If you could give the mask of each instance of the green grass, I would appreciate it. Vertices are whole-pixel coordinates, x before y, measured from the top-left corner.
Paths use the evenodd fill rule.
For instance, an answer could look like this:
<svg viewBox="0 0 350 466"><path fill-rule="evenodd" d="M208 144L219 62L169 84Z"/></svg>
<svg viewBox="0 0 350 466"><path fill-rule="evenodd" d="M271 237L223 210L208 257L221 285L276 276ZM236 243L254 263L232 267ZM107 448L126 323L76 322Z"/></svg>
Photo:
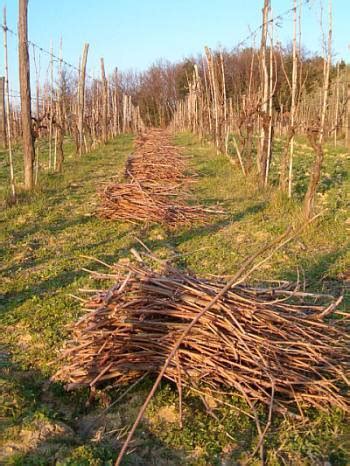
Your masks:
<svg viewBox="0 0 350 466"><path fill-rule="evenodd" d="M176 265L199 274L232 274L243 259L277 236L300 217L301 203L312 158L311 150L303 143L296 146L294 200L289 201L281 197L273 187L265 191L259 191L253 178L242 179L238 166L232 168L225 156L217 155L210 144L201 144L190 134L181 134L174 139L188 157L191 168L199 175L193 187L193 201L226 210L227 215L213 219L210 225L168 231L156 224L147 228L97 219L93 213L97 201L96 188L116 174L122 176L126 157L132 150L132 137L123 136L78 160L73 155L73 147L67 142L67 157L63 174L42 174L33 197L22 196L18 205L5 208L0 213L1 294L0 401L0 456L6 454L7 464L24 465L111 465L119 445L118 436L133 420L152 382L148 379L102 420L106 428L86 438L82 427L104 407L106 395L113 400L117 395L115 389L99 394L93 405L87 405L88 392L66 393L61 385L47 383L57 364L50 365L68 334L67 326L81 314L80 304L71 295L79 295L79 289L95 285L82 268L95 269L99 267L89 256L112 262L129 256L130 247L139 248L138 237L160 257L171 258ZM184 399L184 427L180 429L176 417L178 402L176 388L164 382L151 403L146 418L137 432L134 452L126 457L125 464L233 464L248 457L258 440L254 423L227 407L214 410L220 422L209 416L199 399L188 393ZM328 146L316 209L324 214L308 228L300 238L275 255L252 279L295 279L305 275L308 288L339 293L346 284L341 276L350 270L349 228L350 206L350 159L346 149ZM350 447L349 426L340 413L323 414L314 412L305 423L276 418L267 440L268 464L322 464L326 461L341 465L348 464ZM272 167L272 181L277 184L278 158L283 142L277 141L275 147L275 161ZM3 187L8 177L8 167L3 153L0 177ZM16 172L21 178L20 147L15 150ZM0 204L4 205L8 195L5 188L0 189ZM344 308L349 308L349 287L345 291ZM42 161L47 160L47 147L41 144ZM234 405L242 403L233 398ZM261 418L267 415L261 410Z"/></svg>

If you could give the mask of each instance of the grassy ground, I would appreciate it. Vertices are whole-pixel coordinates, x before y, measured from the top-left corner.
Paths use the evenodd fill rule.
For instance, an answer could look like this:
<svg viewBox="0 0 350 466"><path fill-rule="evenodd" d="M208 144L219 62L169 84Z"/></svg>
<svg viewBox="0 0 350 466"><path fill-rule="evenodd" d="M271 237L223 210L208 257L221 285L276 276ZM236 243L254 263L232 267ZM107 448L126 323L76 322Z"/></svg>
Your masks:
<svg viewBox="0 0 350 466"><path fill-rule="evenodd" d="M97 400L89 404L86 390L68 395L59 384L49 384L49 378L56 366L50 364L68 333L66 326L81 314L79 303L69 295L79 295L79 288L94 286L82 268L98 268L90 256L111 262L127 258L131 247L140 247L134 237L140 237L158 256L170 258L180 267L192 270L199 274L232 274L242 260L266 242L276 237L300 215L300 200L305 189L312 153L303 140L297 146L295 185L296 196L292 203L281 198L274 188L260 193L253 179L243 180L238 169L231 166L223 155L217 156L210 145L201 145L190 134L176 136L175 141L190 158L190 163L199 176L193 188L194 201L224 207L228 215L203 226L169 232L158 226L143 228L98 219L93 216L97 185L114 175L122 173L125 160L132 149L132 137L124 136L78 161L74 159L70 145L64 175L43 175L32 199L23 199L19 205L4 209L0 214L1 293L0 382L0 456L6 464L27 465L111 465L117 449L150 387L151 380L145 381L112 410L98 418L105 405L119 395L115 387L97 395ZM248 457L257 442L256 425L228 408L215 409L220 422L209 416L199 399L188 393L184 400L184 427L180 430L177 415L178 396L174 387L163 382L137 433L133 451L125 460L125 464L165 464L222 465L234 464ZM345 278L350 269L349 227L350 159L346 150L328 148L316 209L325 213L298 240L279 252L254 278L296 279L298 273L305 276L308 288L338 293L345 287L345 308L349 308L349 292ZM340 413L322 414L313 411L306 422L276 419L267 440L268 464L350 464L350 426ZM3 182L8 174L5 162L0 168L0 178ZM280 154L282 142L277 140L275 148L276 157ZM5 190L0 191L0 198L6 198ZM46 146L41 151L45 157Z"/></svg>

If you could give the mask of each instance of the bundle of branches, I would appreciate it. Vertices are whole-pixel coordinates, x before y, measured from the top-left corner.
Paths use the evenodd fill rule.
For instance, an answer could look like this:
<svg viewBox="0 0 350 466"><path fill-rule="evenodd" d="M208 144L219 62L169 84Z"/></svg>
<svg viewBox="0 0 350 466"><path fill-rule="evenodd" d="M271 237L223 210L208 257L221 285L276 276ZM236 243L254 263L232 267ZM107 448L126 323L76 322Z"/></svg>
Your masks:
<svg viewBox="0 0 350 466"><path fill-rule="evenodd" d="M194 223L205 223L208 218L208 214L218 214L223 212L206 209L200 206L194 206L188 205L178 200L175 202L172 198L176 196L175 187L161 186L157 184L148 184L144 187L138 182L125 184L110 184L100 193L101 203L97 209L97 213L101 218L126 221L132 223L146 222L151 223L161 223L173 228L180 225L185 226Z"/></svg>
<svg viewBox="0 0 350 466"><path fill-rule="evenodd" d="M156 154L157 159L149 157L150 158L145 159L144 155L135 153L128 158L126 166L126 176L131 176L139 181L149 180L172 183L181 181L183 178L183 161L180 165L180 162L174 159L168 159L164 162L158 158L159 153Z"/></svg>
<svg viewBox="0 0 350 466"><path fill-rule="evenodd" d="M185 161L179 155L178 151L170 142L170 136L166 131L152 129L146 134L136 140L136 147L134 153L128 158L126 166L126 174L131 176L139 181L149 180L167 182L176 182L182 180L185 167Z"/></svg>
<svg viewBox="0 0 350 466"><path fill-rule="evenodd" d="M223 294L199 320L182 341L176 354L167 367L164 376L179 386L185 386L198 392L209 391L220 398L222 393L236 393L243 397L254 411L254 402L258 400L284 412L296 407L301 411L304 407L311 406L323 409L333 406L349 411L349 400L347 396L350 355L349 339L342 314L336 308L339 301L325 302L326 297L292 290L284 284L274 287L259 288L246 285L238 285ZM98 385L107 381L123 384L133 381L146 372L158 374L178 338L198 314L224 289L224 279L204 279L169 268L162 274L143 266L115 266L110 270L116 285L104 292L100 292L84 304L88 312L73 328L73 339L68 342L61 356L65 363L53 379L66 382L68 389ZM338 319L329 320L330 314L337 314Z"/></svg>

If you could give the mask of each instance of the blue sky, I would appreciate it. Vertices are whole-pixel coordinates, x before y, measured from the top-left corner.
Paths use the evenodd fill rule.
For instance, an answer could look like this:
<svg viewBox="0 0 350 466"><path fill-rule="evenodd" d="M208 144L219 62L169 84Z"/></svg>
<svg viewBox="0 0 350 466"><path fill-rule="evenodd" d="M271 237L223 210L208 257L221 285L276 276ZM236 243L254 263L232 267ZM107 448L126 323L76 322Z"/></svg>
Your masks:
<svg viewBox="0 0 350 466"><path fill-rule="evenodd" d="M124 71L131 68L141 70L161 57L173 61L178 60L190 54L197 54L203 50L204 44L211 47L222 46L231 48L249 34L249 28L255 29L261 21L262 0L55 0L29 0L29 38L49 50L51 38L57 54L61 34L63 39L63 53L65 60L77 65L84 41L90 43L88 70L89 74L99 73L99 57L104 56L107 72L112 71L115 66ZM334 28L334 50L336 59L341 58L350 61L349 45L350 41L350 0L333 0ZM320 0L310 0L311 8L305 5L303 19L303 43L311 51L321 50L321 36L319 23L320 7ZM11 87L17 90L17 52L15 38L9 35L9 54ZM291 16L285 18L276 32L280 40L285 43L290 40L292 32L292 20ZM17 0L7 0L7 21L10 28L17 29ZM288 10L292 5L292 0L272 0L273 16ZM41 56L41 78L45 79L47 71L47 57ZM3 75L3 52L0 56L0 71Z"/></svg>

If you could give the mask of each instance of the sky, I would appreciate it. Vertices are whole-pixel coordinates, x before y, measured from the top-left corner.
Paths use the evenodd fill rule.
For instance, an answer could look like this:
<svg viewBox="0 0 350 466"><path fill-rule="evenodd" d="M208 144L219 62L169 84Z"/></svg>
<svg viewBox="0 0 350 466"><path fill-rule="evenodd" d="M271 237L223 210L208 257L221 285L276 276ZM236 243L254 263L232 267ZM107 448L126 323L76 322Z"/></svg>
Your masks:
<svg viewBox="0 0 350 466"><path fill-rule="evenodd" d="M84 42L90 44L87 70L90 75L98 76L100 57L104 57L107 74L115 68L125 71L131 69L142 70L161 58L173 61L180 60L188 55L201 53L205 45L214 48L219 46L231 49L260 25L263 0L29 0L28 17L29 39L49 50L52 39L54 51L58 56L59 41L62 35L64 59L77 66ZM333 0L334 60L342 58L350 63L350 0ZM310 6L304 6L302 27L303 43L308 50L316 52L321 50L320 11L321 0L310 0ZM17 39L8 34L9 50L10 88L18 89ZM284 44L290 42L292 35L292 15L290 14L281 21L274 34ZM17 30L18 0L7 0L7 26L13 30ZM273 17L279 15L292 7L293 0L272 0ZM40 73L42 81L47 77L48 67L48 58L40 53ZM4 74L3 55L1 51L0 56L0 73ZM323 0L326 10L328 0Z"/></svg>

